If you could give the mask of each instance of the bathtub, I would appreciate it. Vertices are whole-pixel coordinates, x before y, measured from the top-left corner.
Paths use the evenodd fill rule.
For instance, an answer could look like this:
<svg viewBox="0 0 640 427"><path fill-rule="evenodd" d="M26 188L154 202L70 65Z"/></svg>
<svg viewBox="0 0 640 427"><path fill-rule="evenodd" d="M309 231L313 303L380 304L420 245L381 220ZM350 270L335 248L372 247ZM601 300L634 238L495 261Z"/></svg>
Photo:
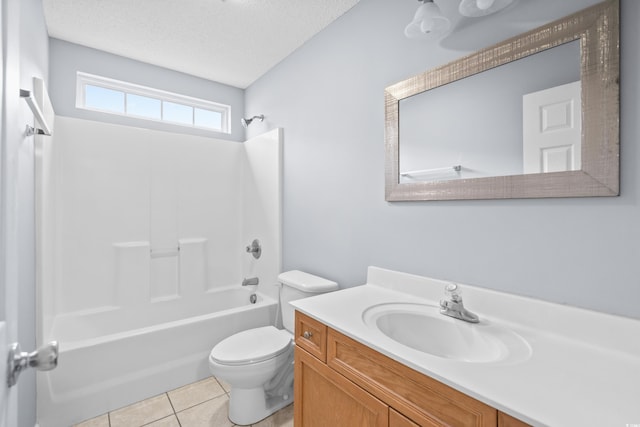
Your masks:
<svg viewBox="0 0 640 427"><path fill-rule="evenodd" d="M226 337L239 331L275 323L277 301L259 292L255 305L249 302L251 291L236 286L205 293L192 300L181 298L158 301L136 308L105 307L101 309L62 315L53 320L49 333L59 341L59 366L50 372L38 372L38 418L40 427L65 427L209 376L208 355L213 346Z"/></svg>

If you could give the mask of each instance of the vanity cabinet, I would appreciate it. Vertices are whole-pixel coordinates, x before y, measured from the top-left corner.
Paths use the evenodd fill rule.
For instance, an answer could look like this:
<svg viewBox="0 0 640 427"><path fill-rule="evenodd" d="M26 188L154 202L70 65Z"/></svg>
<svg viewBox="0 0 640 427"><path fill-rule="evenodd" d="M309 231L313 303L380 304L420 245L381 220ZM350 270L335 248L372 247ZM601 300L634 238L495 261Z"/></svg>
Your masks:
<svg viewBox="0 0 640 427"><path fill-rule="evenodd" d="M347 427L356 426L389 427L388 412L388 405L365 391L305 351L298 347L295 356L294 409L294 425L308 427L335 427L342 426Z"/></svg>
<svg viewBox="0 0 640 427"><path fill-rule="evenodd" d="M389 427L421 427L409 419L392 408L389 408Z"/></svg>
<svg viewBox="0 0 640 427"><path fill-rule="evenodd" d="M328 328L323 324L312 318L296 311L295 322L295 339L296 345L300 347L323 362L326 362L326 345L327 341L326 337Z"/></svg>
<svg viewBox="0 0 640 427"><path fill-rule="evenodd" d="M530 427L529 425L521 421L502 412L498 412L498 427Z"/></svg>
<svg viewBox="0 0 640 427"><path fill-rule="evenodd" d="M330 426L335 427L369 426L410 427L424 426L433 427L447 426L474 427L523 427L527 425L487 405L406 366L348 337L301 313L296 311L295 391L294 422L296 427Z"/></svg>

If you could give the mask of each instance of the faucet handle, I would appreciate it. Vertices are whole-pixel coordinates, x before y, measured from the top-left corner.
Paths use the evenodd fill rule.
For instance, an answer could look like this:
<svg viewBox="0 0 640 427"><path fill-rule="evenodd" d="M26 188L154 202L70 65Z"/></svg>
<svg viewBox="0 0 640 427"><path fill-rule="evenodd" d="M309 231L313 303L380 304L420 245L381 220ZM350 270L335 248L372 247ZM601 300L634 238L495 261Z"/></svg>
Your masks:
<svg viewBox="0 0 640 427"><path fill-rule="evenodd" d="M452 283L445 285L445 295L451 300L455 302L459 302L462 301L462 293L457 284L453 283Z"/></svg>
<svg viewBox="0 0 640 427"><path fill-rule="evenodd" d="M439 313L472 323L479 323L479 317L475 314L469 311L464 307L461 294L461 291L456 283L450 283L445 286L445 294L446 298L440 301L440 305L441 309Z"/></svg>

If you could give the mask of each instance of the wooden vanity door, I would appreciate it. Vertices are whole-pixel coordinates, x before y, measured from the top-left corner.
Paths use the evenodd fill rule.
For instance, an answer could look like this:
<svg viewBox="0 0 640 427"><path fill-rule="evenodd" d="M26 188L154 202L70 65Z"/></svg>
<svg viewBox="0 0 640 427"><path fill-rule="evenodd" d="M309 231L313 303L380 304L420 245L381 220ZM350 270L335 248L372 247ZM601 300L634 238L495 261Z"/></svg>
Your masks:
<svg viewBox="0 0 640 427"><path fill-rule="evenodd" d="M409 419L392 408L389 408L389 427L421 427Z"/></svg>
<svg viewBox="0 0 640 427"><path fill-rule="evenodd" d="M389 407L384 403L363 390L299 347L295 348L294 414L294 426L299 427L389 427Z"/></svg>

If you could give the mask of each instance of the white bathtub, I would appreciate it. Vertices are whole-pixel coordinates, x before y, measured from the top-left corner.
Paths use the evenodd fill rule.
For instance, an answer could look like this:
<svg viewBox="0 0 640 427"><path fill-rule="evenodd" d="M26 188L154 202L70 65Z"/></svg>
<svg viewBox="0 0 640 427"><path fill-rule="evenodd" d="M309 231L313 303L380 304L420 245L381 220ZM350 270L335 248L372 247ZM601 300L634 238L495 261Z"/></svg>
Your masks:
<svg viewBox="0 0 640 427"><path fill-rule="evenodd" d="M274 324L278 301L259 293L255 305L249 302L250 292L245 288L234 287L206 293L193 300L176 299L155 302L138 308L109 308L60 316L53 320L49 336L59 340L59 365L55 370L38 373L38 419L41 427L65 427L209 376L208 355L213 346L226 337L241 330Z"/></svg>

